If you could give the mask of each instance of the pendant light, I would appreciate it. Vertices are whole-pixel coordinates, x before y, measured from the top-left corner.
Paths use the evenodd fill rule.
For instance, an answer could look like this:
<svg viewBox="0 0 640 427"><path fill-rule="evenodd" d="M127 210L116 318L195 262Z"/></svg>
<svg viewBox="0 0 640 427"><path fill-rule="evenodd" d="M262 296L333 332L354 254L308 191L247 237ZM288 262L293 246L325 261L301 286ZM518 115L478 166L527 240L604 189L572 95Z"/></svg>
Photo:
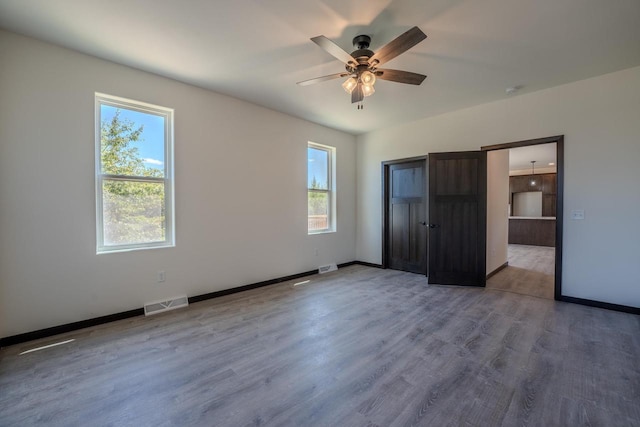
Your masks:
<svg viewBox="0 0 640 427"><path fill-rule="evenodd" d="M535 161L531 161L532 167L532 171L531 178L529 183L532 187L536 185L535 174L535 162L537 161L533 160Z"/></svg>

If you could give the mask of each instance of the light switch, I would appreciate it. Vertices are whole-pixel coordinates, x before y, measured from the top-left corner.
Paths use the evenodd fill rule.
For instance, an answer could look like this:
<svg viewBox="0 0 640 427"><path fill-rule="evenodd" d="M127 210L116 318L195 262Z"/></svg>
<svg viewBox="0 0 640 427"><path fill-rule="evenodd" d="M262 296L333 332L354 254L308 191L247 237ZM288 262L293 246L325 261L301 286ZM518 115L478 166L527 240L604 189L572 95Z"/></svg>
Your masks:
<svg viewBox="0 0 640 427"><path fill-rule="evenodd" d="M576 210L572 210L571 213L571 219L574 220L584 220L585 216L585 213L583 209L578 209Z"/></svg>

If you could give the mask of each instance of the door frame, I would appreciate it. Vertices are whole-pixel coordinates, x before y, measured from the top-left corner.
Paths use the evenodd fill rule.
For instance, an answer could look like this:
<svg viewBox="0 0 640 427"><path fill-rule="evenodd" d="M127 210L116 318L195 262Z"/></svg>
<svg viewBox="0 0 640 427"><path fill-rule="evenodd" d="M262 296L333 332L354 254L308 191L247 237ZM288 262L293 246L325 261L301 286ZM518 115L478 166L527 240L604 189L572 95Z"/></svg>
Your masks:
<svg viewBox="0 0 640 427"><path fill-rule="evenodd" d="M428 217L429 202L428 197L428 177L429 173L428 164L428 155L420 156L386 161L381 162L382 212L382 268L386 269L389 268L388 241L388 235L389 231L388 226L389 190L389 167L393 165L417 161L424 161L425 165L425 172L424 176L425 182L424 192L425 208L425 217ZM425 276L428 276L428 256L429 250L427 241L426 251L425 255L426 259L426 267ZM424 219L428 222L427 218Z"/></svg>
<svg viewBox="0 0 640 427"><path fill-rule="evenodd" d="M555 242L555 264L554 287L554 299L558 301L562 300L562 280L563 222L564 158L564 135L558 135L549 137L519 141L480 147L484 151L492 151L544 144L552 143L556 143L556 174L557 180L556 187L556 219Z"/></svg>

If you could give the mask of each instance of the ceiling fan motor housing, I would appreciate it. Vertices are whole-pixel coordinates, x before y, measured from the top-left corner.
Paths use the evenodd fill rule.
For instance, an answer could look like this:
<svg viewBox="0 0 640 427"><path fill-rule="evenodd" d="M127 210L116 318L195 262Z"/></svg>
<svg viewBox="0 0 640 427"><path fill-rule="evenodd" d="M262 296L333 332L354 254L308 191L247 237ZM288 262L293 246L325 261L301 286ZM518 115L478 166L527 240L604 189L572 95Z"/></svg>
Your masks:
<svg viewBox="0 0 640 427"><path fill-rule="evenodd" d="M370 45L371 39L371 37L367 35L359 35L355 37L354 37L352 41L353 45L354 48L359 49L368 49Z"/></svg>
<svg viewBox="0 0 640 427"><path fill-rule="evenodd" d="M346 66L347 71L352 73L359 69L364 65L368 65L368 61L370 57L374 55L374 52L368 49L371 41L371 37L367 35L357 35L353 40L353 45L355 49L351 54L352 57L358 61L358 67L353 67L348 64Z"/></svg>

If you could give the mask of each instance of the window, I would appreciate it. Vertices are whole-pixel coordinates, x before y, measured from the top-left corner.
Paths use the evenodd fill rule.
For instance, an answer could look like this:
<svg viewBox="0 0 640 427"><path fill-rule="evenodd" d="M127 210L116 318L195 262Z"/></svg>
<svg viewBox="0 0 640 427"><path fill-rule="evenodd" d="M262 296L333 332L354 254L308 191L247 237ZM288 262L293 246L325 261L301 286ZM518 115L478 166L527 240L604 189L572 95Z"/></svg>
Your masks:
<svg viewBox="0 0 640 427"><path fill-rule="evenodd" d="M313 143L308 143L308 233L311 234L325 232L335 231L335 201L334 174L335 148Z"/></svg>
<svg viewBox="0 0 640 427"><path fill-rule="evenodd" d="M97 253L174 246L173 186L173 110L131 100L96 93L96 191Z"/></svg>

